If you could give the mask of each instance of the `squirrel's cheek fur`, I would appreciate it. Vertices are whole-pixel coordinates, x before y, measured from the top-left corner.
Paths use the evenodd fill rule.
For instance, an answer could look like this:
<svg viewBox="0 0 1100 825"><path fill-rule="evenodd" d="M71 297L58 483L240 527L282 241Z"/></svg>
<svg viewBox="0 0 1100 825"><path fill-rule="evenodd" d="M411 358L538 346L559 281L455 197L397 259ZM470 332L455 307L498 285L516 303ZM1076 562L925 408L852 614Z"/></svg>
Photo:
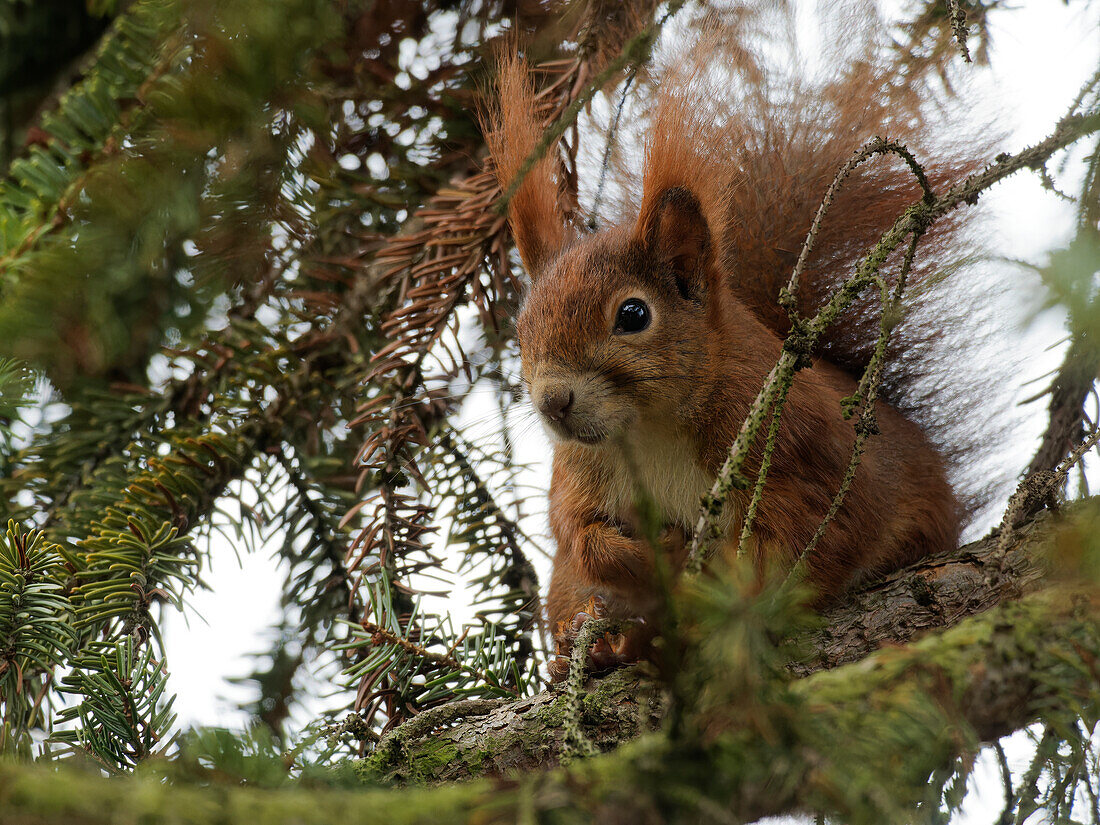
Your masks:
<svg viewBox="0 0 1100 825"><path fill-rule="evenodd" d="M681 408L715 370L704 366L703 345L715 347L714 332L696 298L684 298L665 264L660 268L645 264L637 244L629 240L626 229L616 229L578 241L532 285L517 323L523 374L534 409L555 442L576 441L586 445L623 441L640 423L677 421ZM626 303L641 307L643 322L636 328L621 328L621 310Z"/></svg>

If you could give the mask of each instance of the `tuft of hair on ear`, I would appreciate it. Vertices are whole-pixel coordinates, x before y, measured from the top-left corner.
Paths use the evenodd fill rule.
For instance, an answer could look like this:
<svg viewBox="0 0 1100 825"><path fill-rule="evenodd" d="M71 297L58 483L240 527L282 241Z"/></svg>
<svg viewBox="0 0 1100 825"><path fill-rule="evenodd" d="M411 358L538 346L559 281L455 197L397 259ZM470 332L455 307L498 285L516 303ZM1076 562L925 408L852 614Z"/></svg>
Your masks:
<svg viewBox="0 0 1100 825"><path fill-rule="evenodd" d="M484 97L479 119L490 151L493 168L502 190L507 191L519 174L523 176L508 205L509 222L523 263L532 280L538 278L569 241L570 231L560 198L560 186L556 173L556 146L551 146L530 168L524 169L525 163L541 139L545 129L539 114L539 103L528 66L520 57L513 54L500 58L495 90Z"/></svg>
<svg viewBox="0 0 1100 825"><path fill-rule="evenodd" d="M720 144L708 94L689 91L692 87L706 89L700 68L684 73L667 71L658 90L645 149L642 189L634 235L670 267L685 298L698 299L705 284L705 265L712 257L724 217L724 204L732 185L730 165L715 156Z"/></svg>

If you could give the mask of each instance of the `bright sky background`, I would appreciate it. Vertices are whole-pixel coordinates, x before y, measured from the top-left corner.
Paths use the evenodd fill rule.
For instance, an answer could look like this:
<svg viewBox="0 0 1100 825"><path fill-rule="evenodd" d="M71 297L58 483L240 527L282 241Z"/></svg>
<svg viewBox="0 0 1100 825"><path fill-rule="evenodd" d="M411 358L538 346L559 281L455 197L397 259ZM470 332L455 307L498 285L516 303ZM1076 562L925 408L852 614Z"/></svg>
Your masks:
<svg viewBox="0 0 1100 825"><path fill-rule="evenodd" d="M227 684L226 678L245 674L252 668L248 655L267 648L266 631L276 620L285 571L265 552L239 555L219 537L212 548L212 564L203 576L212 589L192 595L188 615L168 614L162 624L180 726L219 725L242 727L248 719L232 705L252 697L249 688ZM994 13L992 70L970 69L984 104L1012 132L1004 150L1015 151L1046 136L1100 61L1100 22L1097 4L1048 2L1022 3L1019 9ZM1043 263L1044 253L1066 242L1072 231L1071 208L1043 189L1035 175L1020 173L983 197L996 238L991 246L1006 257ZM994 321L1003 325L1023 364L1022 379L1038 379L1061 363L1062 316L1057 311L1039 312L1043 298L1036 276L1025 268L1000 267L997 271L1014 279L1009 297ZM1002 798L995 762L984 758L979 766L977 788L968 801L965 822L988 823L999 813ZM519 443L520 459L534 464L525 480L544 487L548 478L548 452L538 428L530 428ZM1031 422L1029 436L1020 438L1005 466L1019 468L1028 460L1045 420L1044 408L1035 403L1025 411ZM1014 768L1028 754L1019 735L1021 746L1009 748ZM545 532L545 512L536 513L533 530ZM476 398L465 413L471 419L481 416ZM1019 397L1034 394L1042 382L1020 390ZM536 558L545 585L548 562ZM530 504L545 507L541 496Z"/></svg>

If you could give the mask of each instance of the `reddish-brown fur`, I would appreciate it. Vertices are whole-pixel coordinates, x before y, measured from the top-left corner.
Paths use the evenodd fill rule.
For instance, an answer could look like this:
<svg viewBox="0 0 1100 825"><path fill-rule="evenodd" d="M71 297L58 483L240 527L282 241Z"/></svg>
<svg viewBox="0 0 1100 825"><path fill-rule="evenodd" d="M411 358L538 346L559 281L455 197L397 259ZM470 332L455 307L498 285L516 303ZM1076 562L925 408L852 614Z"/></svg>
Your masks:
<svg viewBox="0 0 1100 825"><path fill-rule="evenodd" d="M706 121L699 85L689 77L664 83L649 139L637 218L596 234L580 235L563 219L551 162L543 161L523 180L510 207L511 226L532 280L517 326L524 376L536 405L553 410L553 397L572 398L559 420L543 415L556 440L548 516L558 548L546 607L551 626L567 637L573 618L598 599L609 616L648 616L655 606L652 551L643 538L634 503L642 493L656 504L665 528L663 544L677 566L703 492L709 488L766 376L779 357L787 318L775 302L821 197L840 164L872 133L882 110L869 104L881 79L865 68L830 86L829 100L795 88L771 111L762 92L743 101L753 115ZM881 433L870 440L843 505L808 559L810 582L826 600L857 580L878 575L955 544L962 513L946 477L944 461L918 426L881 401L875 409ZM757 566L791 565L809 541L840 485L855 443L853 424L841 416L841 402L857 385L849 370L865 358L849 327L831 338L828 350L794 378L753 532ZM899 212L921 194L897 165L854 177L822 234L804 281L803 306L811 309ZM508 185L540 133L529 81L521 63L506 62L490 142L502 185ZM644 299L654 320L641 333L615 334L616 312L627 298ZM726 544L735 547L748 492L735 492L727 506ZM937 183L966 169L966 164L945 156L934 161ZM747 468L752 475L759 466L762 437Z"/></svg>

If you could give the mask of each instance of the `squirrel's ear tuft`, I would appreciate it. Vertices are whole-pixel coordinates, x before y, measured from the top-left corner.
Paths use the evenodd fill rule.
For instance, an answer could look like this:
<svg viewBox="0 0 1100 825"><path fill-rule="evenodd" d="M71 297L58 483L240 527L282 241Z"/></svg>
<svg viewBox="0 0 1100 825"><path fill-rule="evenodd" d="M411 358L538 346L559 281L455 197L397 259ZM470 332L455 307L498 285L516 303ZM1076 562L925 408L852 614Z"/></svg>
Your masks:
<svg viewBox="0 0 1100 825"><path fill-rule="evenodd" d="M639 238L653 256L672 272L681 295L686 299L697 300L705 293L706 271L711 243L710 232L699 201L689 190L683 187L673 187L663 192L648 213L640 216L638 230Z"/></svg>
<svg viewBox="0 0 1100 825"><path fill-rule="evenodd" d="M508 205L509 222L524 265L532 280L537 279L569 242L571 233L561 202L556 170L557 146L551 145L533 165L525 169L528 158L540 141L545 130L538 116L539 104L527 67L520 58L513 56L500 61L496 93L490 97L480 115L481 124L489 147L495 172L503 192L508 192L516 176L523 176Z"/></svg>

